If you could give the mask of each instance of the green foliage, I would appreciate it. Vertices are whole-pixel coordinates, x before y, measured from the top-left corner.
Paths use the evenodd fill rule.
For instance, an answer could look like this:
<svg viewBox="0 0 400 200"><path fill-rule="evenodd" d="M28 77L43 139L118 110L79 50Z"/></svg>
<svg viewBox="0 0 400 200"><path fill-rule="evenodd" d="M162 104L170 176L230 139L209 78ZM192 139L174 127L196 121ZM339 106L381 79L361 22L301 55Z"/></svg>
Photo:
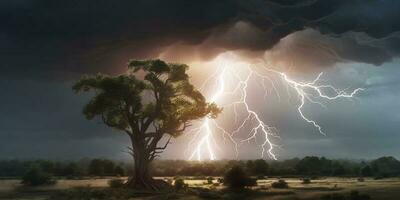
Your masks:
<svg viewBox="0 0 400 200"><path fill-rule="evenodd" d="M241 166L236 165L229 169L224 176L223 183L223 184L229 188L234 189L242 189L247 186L255 186L256 184L256 180L249 177L248 176L245 172Z"/></svg>
<svg viewBox="0 0 400 200"><path fill-rule="evenodd" d="M368 165L364 166L361 170L361 175L367 177L369 177L373 175L371 167Z"/></svg>
<svg viewBox="0 0 400 200"><path fill-rule="evenodd" d="M396 160L394 157L388 156L390 157L382 157L375 160L370 163L373 173L378 176L385 177L395 176L400 174L400 161Z"/></svg>
<svg viewBox="0 0 400 200"><path fill-rule="evenodd" d="M251 160L247 161L246 166L248 172L252 175L267 175L269 167L268 163L264 160L262 159L258 159L253 161Z"/></svg>
<svg viewBox="0 0 400 200"><path fill-rule="evenodd" d="M168 63L158 60L136 60L130 61L128 73L114 77L99 74L95 76L85 76L72 87L77 92L95 91L95 95L89 103L84 107L84 114L88 119L92 119L97 116L101 118L106 125L133 134L138 134L146 132L149 124L148 122L152 122L162 134L166 133L176 137L183 132L183 128L189 122L206 116L215 117L221 110L214 104L207 103L203 95L190 83L186 72L189 66L182 64L176 64ZM137 78L139 71L145 75L143 79ZM150 93L153 97L148 97Z"/></svg>
<svg viewBox="0 0 400 200"><path fill-rule="evenodd" d="M99 176L112 176L117 175L122 176L125 174L124 169L120 166L116 166L112 161L104 159L92 159L88 167L88 171L90 175Z"/></svg>
<svg viewBox="0 0 400 200"><path fill-rule="evenodd" d="M331 171L331 167L332 163L331 161L323 157L321 158L313 156L309 156L305 157L297 163L296 168L296 169L300 174L311 175L320 175L328 172ZM326 169L327 172L322 171L322 169Z"/></svg>
<svg viewBox="0 0 400 200"><path fill-rule="evenodd" d="M281 179L277 181L272 183L272 185L271 183L272 188L280 188L278 189L288 188L288 183L284 180Z"/></svg>
<svg viewBox="0 0 400 200"><path fill-rule="evenodd" d="M57 182L53 180L52 179L51 175L43 171L39 166L33 165L32 165L22 178L22 184L32 186L47 185L54 184Z"/></svg>

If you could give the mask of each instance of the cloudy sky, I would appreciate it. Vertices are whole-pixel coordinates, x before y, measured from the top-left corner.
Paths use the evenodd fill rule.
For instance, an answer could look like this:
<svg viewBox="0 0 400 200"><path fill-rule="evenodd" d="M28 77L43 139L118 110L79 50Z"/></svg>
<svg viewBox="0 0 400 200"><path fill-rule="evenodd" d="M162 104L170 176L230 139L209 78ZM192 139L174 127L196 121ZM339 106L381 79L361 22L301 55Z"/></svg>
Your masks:
<svg viewBox="0 0 400 200"><path fill-rule="evenodd" d="M326 136L319 134L314 127L300 119L296 109L299 102L289 96L283 86L277 88L282 92L283 100L279 101L272 95L264 99L256 80L249 93L253 109L257 110L265 121L279 129L280 140L276 141L282 148L276 151L280 159L309 155L316 155L339 158L372 158L384 155L393 155L400 159L400 135L398 131L400 127L400 70L399 66L400 44L400 1L389 0L219 0L188 1L184 0L123 0L119 1L97 0L74 0L64 1L42 0L10 0L0 2L0 114L0 158L37 158L70 159L85 157L123 158L127 156L123 151L128 138L106 127L97 121L87 121L82 114L81 109L91 95L75 95L71 89L72 85L82 74L105 73L114 75L125 72L128 59L162 58L170 62L183 62L192 65L190 72L194 82L198 84L217 67L209 63L228 52L245 63L263 62L299 81L312 80L319 72L324 72L323 79L339 88L366 88L353 100L340 100L326 103L326 108L307 104L304 111L323 126ZM187 138L176 139L162 158L186 158L181 149L186 147ZM241 145L239 159L258 158L260 153L257 143ZM232 158L232 149L228 146L217 152L217 158Z"/></svg>

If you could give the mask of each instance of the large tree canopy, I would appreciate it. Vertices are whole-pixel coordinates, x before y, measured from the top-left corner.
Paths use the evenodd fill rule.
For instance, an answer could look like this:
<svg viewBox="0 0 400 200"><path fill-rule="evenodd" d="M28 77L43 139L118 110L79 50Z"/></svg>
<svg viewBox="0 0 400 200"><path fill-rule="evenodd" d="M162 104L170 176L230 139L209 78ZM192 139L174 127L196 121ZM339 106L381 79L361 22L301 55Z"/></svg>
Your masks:
<svg viewBox="0 0 400 200"><path fill-rule="evenodd" d="M167 63L158 59L156 60L133 60L129 62L127 73L117 76L109 76L100 74L93 76L83 76L72 88L77 92L86 92L93 91L95 95L83 109L85 115L89 120L98 117L107 125L116 129L123 131L128 134L132 142L132 153L135 163L136 176L146 176L147 171L148 163L150 162L167 147L168 142L160 147L157 145L164 135L169 135L175 137L180 136L190 124L191 121L205 117L210 117L215 118L221 110L213 103L208 103L204 97L189 81L189 77L186 72L188 70L188 66L184 64L179 64ZM142 177L142 182L149 182L150 177ZM148 188L148 184L137 183Z"/></svg>

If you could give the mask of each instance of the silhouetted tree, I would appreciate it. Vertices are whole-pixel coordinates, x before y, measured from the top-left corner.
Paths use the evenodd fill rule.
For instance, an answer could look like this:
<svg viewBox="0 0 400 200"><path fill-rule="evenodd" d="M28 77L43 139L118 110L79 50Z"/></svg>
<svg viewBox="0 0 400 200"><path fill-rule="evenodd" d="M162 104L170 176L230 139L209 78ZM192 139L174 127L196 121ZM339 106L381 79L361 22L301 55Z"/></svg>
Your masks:
<svg viewBox="0 0 400 200"><path fill-rule="evenodd" d="M176 137L182 134L185 129L189 126L191 121L206 117L216 117L220 110L215 104L207 103L202 94L189 82L189 78L186 72L188 68L188 65L167 63L159 59L140 61L136 60L130 61L128 73L113 77L99 74L95 76L85 76L72 87L77 92L94 92L95 95L83 109L85 115L89 120L98 117L108 126L126 133L129 137L131 141L131 146L130 150L134 160L135 172L135 176L130 178L128 183L134 187L158 190L160 187L150 174L149 165L167 146L171 137ZM164 135L170 135L169 139L162 146L158 146Z"/></svg>
<svg viewBox="0 0 400 200"><path fill-rule="evenodd" d="M387 157L382 157L375 160L370 163L373 173L380 176L385 177L391 176L395 176L400 174L400 161L399 161L393 157L389 156Z"/></svg>
<svg viewBox="0 0 400 200"><path fill-rule="evenodd" d="M254 161L254 166L253 170L252 170L255 175L267 175L269 167L268 163L264 160L262 159L258 159Z"/></svg>
<svg viewBox="0 0 400 200"><path fill-rule="evenodd" d="M34 164L32 165L31 165L27 172L26 172L22 178L22 182L21 183L25 185L34 186L50 184L54 184L56 182L52 179L51 175L43 171L40 167L35 164Z"/></svg>
<svg viewBox="0 0 400 200"><path fill-rule="evenodd" d="M63 171L63 175L68 177L70 178L80 176L82 175L82 172L78 165L75 163L72 162L68 164L64 167Z"/></svg>
<svg viewBox="0 0 400 200"><path fill-rule="evenodd" d="M242 189L247 186L252 186L256 185L256 182L248 176L241 166L237 165L235 165L227 171L225 175L224 174L223 184L232 189Z"/></svg>
<svg viewBox="0 0 400 200"><path fill-rule="evenodd" d="M364 166L361 170L361 175L367 177L368 177L373 175L371 167L368 165Z"/></svg>
<svg viewBox="0 0 400 200"><path fill-rule="evenodd" d="M120 166L116 166L114 170L114 175L120 176L124 176L125 174L125 170Z"/></svg>
<svg viewBox="0 0 400 200"><path fill-rule="evenodd" d="M104 168L103 163L101 159L93 159L90 163L88 169L89 174L92 175L99 176L103 176L104 174Z"/></svg>

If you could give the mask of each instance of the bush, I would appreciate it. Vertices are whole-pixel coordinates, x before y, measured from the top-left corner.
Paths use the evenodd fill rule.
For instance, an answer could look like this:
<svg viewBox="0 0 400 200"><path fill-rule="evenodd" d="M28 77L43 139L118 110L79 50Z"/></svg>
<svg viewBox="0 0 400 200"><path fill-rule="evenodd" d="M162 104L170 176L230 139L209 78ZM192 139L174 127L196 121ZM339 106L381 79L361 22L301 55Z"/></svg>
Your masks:
<svg viewBox="0 0 400 200"><path fill-rule="evenodd" d="M124 187L124 180L120 179L112 179L108 181L108 183L109 187L114 188L120 188Z"/></svg>
<svg viewBox="0 0 400 200"><path fill-rule="evenodd" d="M224 185L225 185L232 189L242 189L247 186L252 186L254 181L250 180L250 179L244 171L241 166L234 166L229 170L228 170L224 177L224 182L223 180Z"/></svg>
<svg viewBox="0 0 400 200"><path fill-rule="evenodd" d="M258 175L257 178L258 180L262 180L266 178L265 177L264 175Z"/></svg>
<svg viewBox="0 0 400 200"><path fill-rule="evenodd" d="M248 178L247 181L246 186L257 186L257 179L253 178Z"/></svg>
<svg viewBox="0 0 400 200"><path fill-rule="evenodd" d="M208 184L212 184L214 179L212 178L214 177L207 177L207 182Z"/></svg>
<svg viewBox="0 0 400 200"><path fill-rule="evenodd" d="M309 178L303 178L302 180L302 184L310 184L311 183L311 179Z"/></svg>
<svg viewBox="0 0 400 200"><path fill-rule="evenodd" d="M43 170L37 166L35 165L33 166L31 166L22 178L22 184L31 186L48 185L55 184L56 182L57 181L53 180L51 175L47 173L43 172Z"/></svg>
<svg viewBox="0 0 400 200"><path fill-rule="evenodd" d="M219 178L218 177L217 182L222 184L224 181L224 179L223 178Z"/></svg>
<svg viewBox="0 0 400 200"><path fill-rule="evenodd" d="M174 186L176 191L178 191L182 190L185 186L184 180L183 179L177 178L175 181Z"/></svg>
<svg viewBox="0 0 400 200"><path fill-rule="evenodd" d="M274 182L271 184L272 188L288 188L288 183L284 180L280 179L282 180L278 180L277 182Z"/></svg>

